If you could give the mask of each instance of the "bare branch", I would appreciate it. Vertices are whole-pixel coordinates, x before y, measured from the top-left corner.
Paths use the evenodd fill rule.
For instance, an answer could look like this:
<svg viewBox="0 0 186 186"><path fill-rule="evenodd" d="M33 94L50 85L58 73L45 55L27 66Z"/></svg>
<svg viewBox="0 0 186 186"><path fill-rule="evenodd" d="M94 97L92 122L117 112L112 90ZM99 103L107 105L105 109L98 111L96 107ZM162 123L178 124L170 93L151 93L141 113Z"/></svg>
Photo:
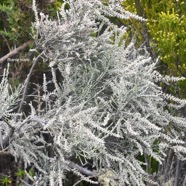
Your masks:
<svg viewBox="0 0 186 186"><path fill-rule="evenodd" d="M4 40L4 41L6 44L9 50L10 52L11 50L11 49L7 39L6 38L3 34L0 34Z"/></svg>
<svg viewBox="0 0 186 186"><path fill-rule="evenodd" d="M176 172L174 182L174 186L178 186L179 185L179 181L181 168L181 160L180 160L177 158L176 164L177 162L176 168Z"/></svg>
<svg viewBox="0 0 186 186"><path fill-rule="evenodd" d="M24 101L25 101L27 89L28 89L28 85L31 77L31 75L35 66L37 63L39 59L43 54L42 52L41 54L36 57L32 64L32 66L30 70L28 75L27 76L26 80L25 81L23 93L22 99L20 103L19 110L18 108L18 113L20 113L22 109Z"/></svg>
<svg viewBox="0 0 186 186"><path fill-rule="evenodd" d="M17 48L14 49L10 52L1 58L0 59L0 64L1 64L9 58L17 54L21 51L27 48L31 42L32 41L29 41L23 44Z"/></svg>
<svg viewBox="0 0 186 186"><path fill-rule="evenodd" d="M96 174L92 171L88 170L88 169L76 164L72 162L70 162L69 165L70 167L75 169L87 176L93 176L94 177L95 176L96 178Z"/></svg>
<svg viewBox="0 0 186 186"><path fill-rule="evenodd" d="M164 174L164 181L166 182L168 178L168 174L170 171L170 169L172 162L174 154L173 150L171 149L170 148L167 160L165 165Z"/></svg>

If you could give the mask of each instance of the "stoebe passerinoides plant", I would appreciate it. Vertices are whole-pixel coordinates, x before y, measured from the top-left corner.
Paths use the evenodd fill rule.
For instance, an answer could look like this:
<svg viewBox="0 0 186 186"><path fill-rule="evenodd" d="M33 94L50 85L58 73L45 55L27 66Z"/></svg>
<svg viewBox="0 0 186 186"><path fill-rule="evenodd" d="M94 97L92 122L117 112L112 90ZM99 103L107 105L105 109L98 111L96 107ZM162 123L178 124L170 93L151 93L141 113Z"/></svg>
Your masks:
<svg viewBox="0 0 186 186"><path fill-rule="evenodd" d="M7 69L4 69L3 74L1 79L0 88L0 92L1 96L0 99L1 105L0 114L0 118L5 117L6 115L6 117L10 116L12 111L13 111L14 106L16 106L16 102L20 101L19 100L19 98L21 91L21 87L16 88L14 92L13 89L9 83L8 81L9 71L9 64Z"/></svg>
<svg viewBox="0 0 186 186"><path fill-rule="evenodd" d="M20 100L20 98L22 87L20 86L16 88L12 88L8 81L9 69L9 64L7 69L4 69L3 74L1 78L0 89L0 100L1 104L0 111L0 146L2 150L4 148L4 144L6 140L6 138L11 132L14 128L15 123L10 121L9 123L8 118L14 117L14 118L20 115L19 113L14 113L14 111L17 107L18 103Z"/></svg>
<svg viewBox="0 0 186 186"><path fill-rule="evenodd" d="M151 156L161 163L164 159L167 148L172 148L179 158L184 159L186 151L185 144L180 135L181 130L185 132L186 123L185 118L173 116L169 110L179 109L185 105L186 101L163 93L157 82L162 81L166 83L182 80L184 78L162 77L156 70L157 61L153 62L144 48L135 49L133 40L127 47L121 39L126 29L112 24L107 17L112 16L125 19L132 17L142 21L146 21L141 18L124 10L120 5L120 1L82 0L71 0L64 2L57 20L50 20L48 16L42 14L38 15L34 0L32 9L35 11L36 21L34 25L37 32L35 37L36 48L41 50L43 55L49 62L51 69L55 89L50 93L47 88L47 76L43 74L43 90L42 101L43 107L34 107L30 102L31 114L25 117L17 117L16 124L7 149L11 152L15 159L22 158L24 162L25 168L32 164L38 171L34 178L28 177L36 184L63 185L67 170L81 177L81 179L92 183L105 182L102 175L108 171L113 175L106 181L114 185L144 185L148 182L156 184L156 180L150 179L149 174L141 167L148 166L145 162L141 162L138 157L145 155ZM57 66L62 76L62 80L58 83L55 70ZM94 171L82 167L91 160ZM89 176L98 177L98 182L92 180ZM13 118L9 118L11 122L15 122Z"/></svg>

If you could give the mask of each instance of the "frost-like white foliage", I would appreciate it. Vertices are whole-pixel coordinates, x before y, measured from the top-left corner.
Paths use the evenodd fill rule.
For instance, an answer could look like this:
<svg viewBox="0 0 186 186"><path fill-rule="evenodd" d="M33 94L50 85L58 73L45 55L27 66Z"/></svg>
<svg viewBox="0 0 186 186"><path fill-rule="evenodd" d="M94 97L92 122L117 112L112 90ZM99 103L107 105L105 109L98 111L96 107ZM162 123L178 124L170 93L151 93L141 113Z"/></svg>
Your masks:
<svg viewBox="0 0 186 186"><path fill-rule="evenodd" d="M32 3L32 8L34 12L35 18L35 22L38 27L39 24L39 19L37 10L36 6L37 8L36 4L36 0L33 0Z"/></svg>
<svg viewBox="0 0 186 186"><path fill-rule="evenodd" d="M14 126L15 122L11 121L9 122L7 118L15 118L15 117L20 115L19 113L15 113L15 109L16 109L18 105L19 99L21 92L21 86L13 90L13 89L9 83L8 80L8 76L9 66L8 64L8 68L4 70L0 84L0 101L1 105L0 110L0 146L2 149L4 145L3 143L6 137L10 131Z"/></svg>
<svg viewBox="0 0 186 186"><path fill-rule="evenodd" d="M35 7L34 9L36 16L36 26L38 33L39 31L40 36L37 42L39 48L41 48L45 51L45 55L51 60L51 65L54 65L56 62L59 66L63 66L67 63L71 62L79 65L79 61L88 62L94 58L96 59L101 57L104 52L106 52L107 48L111 48L110 43L112 43L111 36L115 34L120 30L126 30L124 29L120 29L110 22L110 20L105 16L111 16L126 19L133 17L140 20L144 20L142 18L126 11L121 7L120 2L116 1L112 1L105 5L102 1L98 0L81 1L65 1L59 14L58 21L51 21L48 16L41 13L40 18L39 25L38 22L37 13ZM64 6L68 4L71 7L67 11ZM107 27L106 29L103 27Z"/></svg>
<svg viewBox="0 0 186 186"><path fill-rule="evenodd" d="M163 82L169 84L169 82L177 82L183 80L185 80L185 78L183 77L178 78L180 77L174 77L166 76L168 75L163 76L157 71L154 70L153 74L152 75L153 79L154 77L155 83L156 81L159 82Z"/></svg>
<svg viewBox="0 0 186 186"><path fill-rule="evenodd" d="M142 186L149 182L153 183L148 174L142 167L147 166L144 162L139 160L139 156L147 155L156 159L160 164L165 157L165 151L170 148L183 159L186 153L185 143L181 138L180 130L186 131L186 118L175 116L166 108L174 109L185 105L185 101L163 93L161 87L156 84L157 81L167 82L181 80L176 78L162 77L155 69L157 62L152 61L145 49L142 56L141 48L136 50L133 40L127 47L121 39L127 28L117 26L110 22L108 16L123 18L133 17L141 21L141 18L125 11L120 5L120 0L110 0L108 4L100 0L70 0L64 2L57 20L50 20L48 16L41 14L38 21L37 15L35 27L39 36L36 42L37 48L42 49L46 58L50 61L53 83L55 88L51 93L47 89L47 77L43 74L43 90L42 101L43 107L39 110L30 103L31 112L29 116L20 118L16 121L9 119L14 125L14 131L8 148L15 158L22 158L26 167L32 163L40 174L32 181L40 185L47 183L51 185L62 185L67 171L71 171L86 181L93 182L88 176L95 176L102 180L100 176L112 172L114 177L106 180L119 186L129 185ZM94 172L81 167L91 160L93 161ZM60 70L62 77L61 83L57 81L54 65ZM72 161L76 159L79 165ZM65 10L65 3L69 8ZM34 8L35 14L37 14L36 8Z"/></svg>
<svg viewBox="0 0 186 186"><path fill-rule="evenodd" d="M15 91L13 91L11 86L8 81L8 74L9 68L6 69L4 69L4 70L1 81L0 86L0 101L1 105L0 110L0 118L4 117L9 116L12 111L13 113L14 107L16 107L16 102L20 101L18 99L20 95L21 89L19 86Z"/></svg>

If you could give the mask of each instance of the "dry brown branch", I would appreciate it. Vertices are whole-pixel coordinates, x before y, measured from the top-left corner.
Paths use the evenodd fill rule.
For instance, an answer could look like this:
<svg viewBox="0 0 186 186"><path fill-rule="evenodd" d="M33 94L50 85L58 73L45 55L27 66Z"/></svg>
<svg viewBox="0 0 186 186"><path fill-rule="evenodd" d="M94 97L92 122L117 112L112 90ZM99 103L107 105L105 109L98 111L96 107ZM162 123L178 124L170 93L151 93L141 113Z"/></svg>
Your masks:
<svg viewBox="0 0 186 186"><path fill-rule="evenodd" d="M7 54L1 58L0 59L0 64L1 64L9 58L17 54L21 51L27 48L31 42L32 41L29 41L23 44L17 48L14 49Z"/></svg>

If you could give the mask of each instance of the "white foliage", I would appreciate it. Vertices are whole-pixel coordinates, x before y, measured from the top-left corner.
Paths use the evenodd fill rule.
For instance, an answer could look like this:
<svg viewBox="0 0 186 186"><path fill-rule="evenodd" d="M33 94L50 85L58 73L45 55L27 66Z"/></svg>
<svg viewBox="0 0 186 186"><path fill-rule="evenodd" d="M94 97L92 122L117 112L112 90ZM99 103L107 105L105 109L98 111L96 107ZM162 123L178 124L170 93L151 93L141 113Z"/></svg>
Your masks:
<svg viewBox="0 0 186 186"><path fill-rule="evenodd" d="M21 92L21 88L20 86L16 89L13 91L11 86L10 85L8 81L8 76L9 66L6 70L5 68L4 70L1 81L0 86L0 101L1 105L0 110L0 118L4 117L9 116L11 112L13 112L15 107L16 107L19 100L19 97Z"/></svg>

